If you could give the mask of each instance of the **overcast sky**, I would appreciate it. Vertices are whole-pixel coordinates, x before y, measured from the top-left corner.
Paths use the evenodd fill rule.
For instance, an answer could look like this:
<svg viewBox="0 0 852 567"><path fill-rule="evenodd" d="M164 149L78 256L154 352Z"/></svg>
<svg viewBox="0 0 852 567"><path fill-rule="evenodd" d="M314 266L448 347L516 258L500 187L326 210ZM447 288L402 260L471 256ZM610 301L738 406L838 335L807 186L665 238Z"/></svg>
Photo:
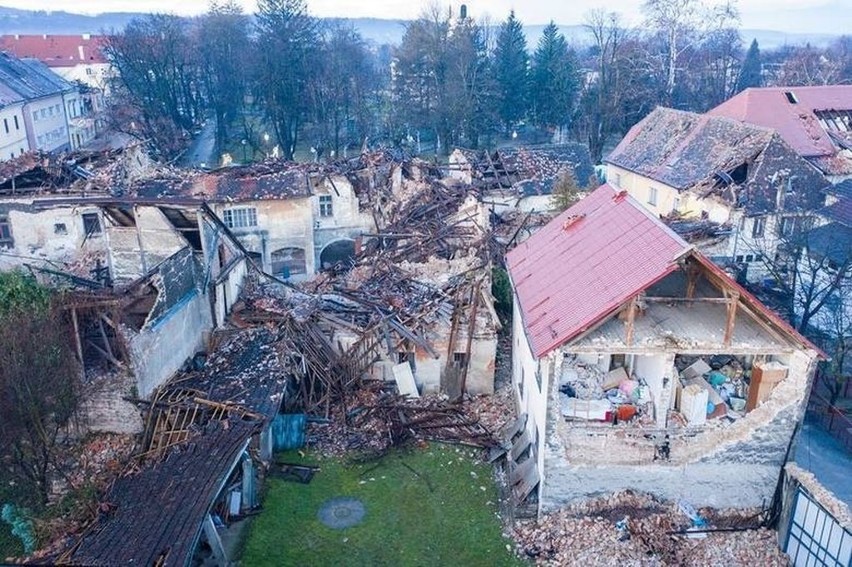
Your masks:
<svg viewBox="0 0 852 567"><path fill-rule="evenodd" d="M852 0L739 0L738 4L741 14L743 27L794 32L806 32L849 33L852 29ZM471 0L467 2L471 15L490 14L494 20L503 19L512 7L525 24L543 24L552 19L563 24L581 23L586 12L592 8L601 7L622 13L628 21L639 22L641 0ZM0 0L0 4L25 9L52 10L87 13L123 11L136 12L173 12L188 15L203 13L209 3L205 0ZM311 12L317 16L376 17L388 19L410 19L416 17L429 0L308 0ZM248 12L255 10L255 0L239 0ZM451 4L456 7L463 2L456 0L438 0L439 5Z"/></svg>

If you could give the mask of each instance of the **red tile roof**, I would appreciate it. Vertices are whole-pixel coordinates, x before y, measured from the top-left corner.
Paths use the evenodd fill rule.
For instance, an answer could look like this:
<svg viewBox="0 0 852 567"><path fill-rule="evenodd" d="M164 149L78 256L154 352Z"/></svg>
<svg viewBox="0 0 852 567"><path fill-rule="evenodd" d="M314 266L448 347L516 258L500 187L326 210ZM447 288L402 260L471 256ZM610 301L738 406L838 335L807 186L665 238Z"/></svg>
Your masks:
<svg viewBox="0 0 852 567"><path fill-rule="evenodd" d="M0 40L0 50L8 52L20 58L35 58L40 60L50 67L71 67L81 64L95 64L108 63L101 49L106 40L106 36L86 35L1 35Z"/></svg>
<svg viewBox="0 0 852 567"><path fill-rule="evenodd" d="M678 269L680 261L688 257L693 258L739 293L741 299L754 313L796 343L813 350L823 357L823 353L782 319L729 277L724 271L694 249L625 192L619 193L608 185L603 185L507 254L507 262L527 336L534 355L539 358L575 338L612 315L631 298Z"/></svg>
<svg viewBox="0 0 852 567"><path fill-rule="evenodd" d="M852 85L834 85L830 86L754 88L747 89L711 110L707 114L727 117L776 130L788 144L804 157L833 156L838 150L828 134L818 121L814 111L843 110L852 110ZM797 102L792 104L785 93L791 92Z"/></svg>
<svg viewBox="0 0 852 567"><path fill-rule="evenodd" d="M626 193L619 193L608 185L603 185L507 254L507 262L533 353L540 357L577 336L612 313L630 298L678 268L677 260L692 249L689 245Z"/></svg>

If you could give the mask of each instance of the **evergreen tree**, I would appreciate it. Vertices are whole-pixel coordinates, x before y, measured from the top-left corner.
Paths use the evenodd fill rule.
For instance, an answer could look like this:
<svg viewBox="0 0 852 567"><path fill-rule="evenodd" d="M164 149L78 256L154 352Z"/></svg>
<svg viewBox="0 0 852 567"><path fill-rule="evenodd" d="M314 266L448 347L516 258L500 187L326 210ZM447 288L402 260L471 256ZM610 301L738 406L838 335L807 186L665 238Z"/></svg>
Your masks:
<svg viewBox="0 0 852 567"><path fill-rule="evenodd" d="M282 150L284 159L292 159L305 121L309 118L310 100L309 81L318 64L317 55L320 46L316 20L309 15L305 0L259 0L256 17L256 29L258 56L255 81L267 116Z"/></svg>
<svg viewBox="0 0 852 567"><path fill-rule="evenodd" d="M528 105L529 75L529 60L526 41L521 22L515 17L514 11L511 11L509 17L501 26L497 37L494 58L495 78L497 83L498 107L498 115L508 130L525 117Z"/></svg>
<svg viewBox="0 0 852 567"><path fill-rule="evenodd" d="M762 67L760 50L756 39L755 38L747 52L741 68L736 87L736 93L748 88L757 87L762 87L762 82L761 71Z"/></svg>
<svg viewBox="0 0 852 567"><path fill-rule="evenodd" d="M537 126L548 128L560 128L568 124L574 107L579 85L575 53L569 49L565 38L558 30L557 26L552 21L545 28L532 60L530 101L533 118Z"/></svg>

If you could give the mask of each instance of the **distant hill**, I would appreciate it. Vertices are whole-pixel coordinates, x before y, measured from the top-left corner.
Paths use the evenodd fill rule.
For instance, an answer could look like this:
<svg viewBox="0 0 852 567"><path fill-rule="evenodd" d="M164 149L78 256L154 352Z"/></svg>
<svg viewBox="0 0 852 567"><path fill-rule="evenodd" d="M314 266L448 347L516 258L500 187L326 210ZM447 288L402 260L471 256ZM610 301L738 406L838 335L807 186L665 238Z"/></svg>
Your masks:
<svg viewBox="0 0 852 567"><path fill-rule="evenodd" d="M69 34L98 33L121 29L132 19L141 13L106 13L93 16L57 11L29 11L0 6L0 34ZM374 18L329 18L330 21L340 21L351 22L359 31L366 40L378 45L400 43L405 30L406 21ZM742 29L741 34L746 45L756 38L762 48L769 49L786 44L801 44L808 43L820 47L827 46L837 35L820 33L791 33L767 30ZM573 44L580 46L587 44L592 40L587 30L581 25L564 25L559 28ZM545 25L527 25L525 30L530 48L534 48L542 34Z"/></svg>

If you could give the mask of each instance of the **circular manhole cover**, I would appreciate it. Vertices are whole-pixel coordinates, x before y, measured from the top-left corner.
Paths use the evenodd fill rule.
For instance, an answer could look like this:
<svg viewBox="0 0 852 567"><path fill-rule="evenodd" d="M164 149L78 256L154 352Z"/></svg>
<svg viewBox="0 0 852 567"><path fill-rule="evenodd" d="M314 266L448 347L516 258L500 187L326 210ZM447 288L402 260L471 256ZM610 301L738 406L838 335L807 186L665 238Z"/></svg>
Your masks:
<svg viewBox="0 0 852 567"><path fill-rule="evenodd" d="M364 505L360 500L350 497L339 497L328 500L322 504L317 515L319 520L325 525L333 529L344 529L356 525L361 522L366 512Z"/></svg>

